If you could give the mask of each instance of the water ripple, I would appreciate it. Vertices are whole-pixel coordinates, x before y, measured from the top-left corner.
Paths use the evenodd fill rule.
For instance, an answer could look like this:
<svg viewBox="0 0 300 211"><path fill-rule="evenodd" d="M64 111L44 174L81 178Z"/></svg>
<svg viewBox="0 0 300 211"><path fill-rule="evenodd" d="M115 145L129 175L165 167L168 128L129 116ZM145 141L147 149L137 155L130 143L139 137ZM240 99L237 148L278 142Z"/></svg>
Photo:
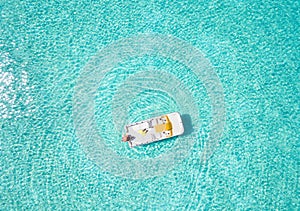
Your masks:
<svg viewBox="0 0 300 211"><path fill-rule="evenodd" d="M208 61L199 50L187 43L174 37L158 34L143 34L120 40L101 50L95 57L91 59L83 70L76 84L73 102L73 115L76 132L80 143L87 156L99 165L103 170L119 176L141 179L157 176L162 176L187 157L200 133L200 120L199 115L200 109L198 99L193 98L200 90L188 87L192 84L201 82L205 89L210 100L211 106L212 120L208 137L200 154L201 163L205 162L210 157L221 138L225 122L225 111L223 90L219 79ZM119 141L123 126L134 120L140 120L151 115L159 115L163 112L177 111L190 116L193 129L191 133L178 137L163 150L157 145L150 150L154 152L153 157L129 156L135 152L143 152L140 149L133 151ZM146 58L148 57L163 58L157 62L153 59L144 60L149 62L134 69L128 69L121 66L135 58ZM163 63L167 60L171 60L177 63L174 70L169 70ZM184 67L188 70L184 72L177 71L180 66ZM184 74L188 74L187 79L195 78L194 82L186 80ZM103 101L96 102L97 96L103 97ZM94 113L103 114L99 117ZM115 70L117 74L111 74Z"/></svg>

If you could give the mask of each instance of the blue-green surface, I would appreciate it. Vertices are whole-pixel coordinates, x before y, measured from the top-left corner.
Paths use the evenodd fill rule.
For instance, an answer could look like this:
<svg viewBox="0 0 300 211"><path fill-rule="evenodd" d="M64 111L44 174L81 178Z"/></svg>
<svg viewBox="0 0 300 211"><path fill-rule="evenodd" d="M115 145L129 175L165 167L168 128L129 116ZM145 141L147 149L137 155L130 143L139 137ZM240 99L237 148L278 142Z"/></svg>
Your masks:
<svg viewBox="0 0 300 211"><path fill-rule="evenodd" d="M9 0L0 2L0 210L295 210L299 210L299 53L299 1L233 1L95 1L23 1ZM140 162L156 159L172 150L178 141L187 141L191 135L195 140L182 160L172 161L173 167L156 176L144 179L134 175L130 178L117 174L121 169L110 171L117 164L105 159L101 165L83 146L84 140L79 138L74 115L74 98L78 79L93 57L116 41L148 33L167 35L177 38L200 50L213 68L223 88L226 112L226 120L223 136L213 148L213 155L204 162L201 154L207 145L211 122L213 118L212 105L203 81L199 81L189 67L175 60L149 55L139 59L133 58L114 65L105 75L95 93L95 122L102 141L108 149L120 156ZM165 71L163 77L171 76L180 82L179 88L188 92L193 101L186 102L183 94L176 98L170 96L174 85L166 83L165 88L154 86L139 93L127 109L125 121L137 121L157 113L178 110L183 112L186 106L191 106L198 115L192 116L194 130L185 138L177 138L132 150L119 141L120 131L108 122L108 118L119 115L119 110L114 110L114 96L125 96L126 90L122 90L121 85L129 77L138 77L142 72Z"/></svg>

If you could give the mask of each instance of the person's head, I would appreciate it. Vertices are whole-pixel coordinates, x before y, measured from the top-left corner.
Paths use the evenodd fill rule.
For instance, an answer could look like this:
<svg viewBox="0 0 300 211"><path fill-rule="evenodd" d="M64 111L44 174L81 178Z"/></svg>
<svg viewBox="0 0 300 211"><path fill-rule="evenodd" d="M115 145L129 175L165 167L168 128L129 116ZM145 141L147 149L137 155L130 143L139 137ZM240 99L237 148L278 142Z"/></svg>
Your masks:
<svg viewBox="0 0 300 211"><path fill-rule="evenodd" d="M122 138L122 141L125 142L129 141L129 136L128 135L124 135Z"/></svg>

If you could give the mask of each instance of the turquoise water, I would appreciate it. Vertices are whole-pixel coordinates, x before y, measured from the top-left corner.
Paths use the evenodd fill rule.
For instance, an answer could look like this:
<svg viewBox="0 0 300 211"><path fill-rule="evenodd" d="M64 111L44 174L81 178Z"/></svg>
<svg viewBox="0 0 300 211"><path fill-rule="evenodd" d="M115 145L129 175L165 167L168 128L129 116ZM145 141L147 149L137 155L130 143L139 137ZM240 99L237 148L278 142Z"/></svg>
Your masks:
<svg viewBox="0 0 300 211"><path fill-rule="evenodd" d="M161 1L83 1L38 2L26 0L0 2L0 9L0 210L233 210L299 210L299 60L299 3L295 1L182 1L177 2ZM119 141L124 124L177 110L188 117L187 132L184 136L132 150Z"/></svg>

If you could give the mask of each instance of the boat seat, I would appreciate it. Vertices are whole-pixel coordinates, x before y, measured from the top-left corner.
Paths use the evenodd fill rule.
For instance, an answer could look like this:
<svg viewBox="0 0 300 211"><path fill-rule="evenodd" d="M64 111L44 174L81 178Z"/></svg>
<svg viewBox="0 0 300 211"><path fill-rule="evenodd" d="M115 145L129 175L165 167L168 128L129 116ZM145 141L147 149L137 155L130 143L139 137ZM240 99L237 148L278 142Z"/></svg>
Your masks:
<svg viewBox="0 0 300 211"><path fill-rule="evenodd" d="M167 124L163 124L155 125L155 131L158 133L162 133L160 132L172 130L172 124L169 122L165 123Z"/></svg>

